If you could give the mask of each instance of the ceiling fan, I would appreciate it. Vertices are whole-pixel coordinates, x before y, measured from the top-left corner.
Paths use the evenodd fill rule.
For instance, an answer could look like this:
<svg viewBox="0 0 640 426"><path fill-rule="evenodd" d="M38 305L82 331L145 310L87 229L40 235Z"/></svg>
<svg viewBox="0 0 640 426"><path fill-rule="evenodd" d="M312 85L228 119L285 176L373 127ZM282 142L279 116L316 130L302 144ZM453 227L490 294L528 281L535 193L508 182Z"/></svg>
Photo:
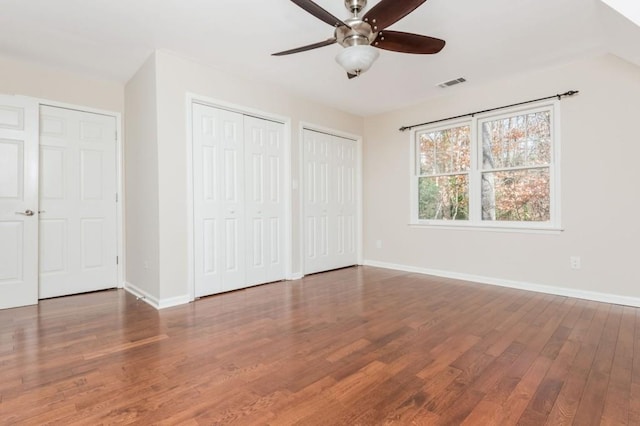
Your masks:
<svg viewBox="0 0 640 426"><path fill-rule="evenodd" d="M306 51L338 43L344 48L337 56L336 60L346 71L350 79L358 76L369 69L380 53L375 48L399 52L417 54L436 54L445 46L445 41L440 39L417 34L395 31L385 29L410 13L427 0L381 0L361 17L358 16L366 6L368 0L344 0L345 6L354 16L343 21L335 17L311 0L290 0L294 3L312 15L335 28L334 36L326 40L316 43L272 54L274 56L282 56Z"/></svg>

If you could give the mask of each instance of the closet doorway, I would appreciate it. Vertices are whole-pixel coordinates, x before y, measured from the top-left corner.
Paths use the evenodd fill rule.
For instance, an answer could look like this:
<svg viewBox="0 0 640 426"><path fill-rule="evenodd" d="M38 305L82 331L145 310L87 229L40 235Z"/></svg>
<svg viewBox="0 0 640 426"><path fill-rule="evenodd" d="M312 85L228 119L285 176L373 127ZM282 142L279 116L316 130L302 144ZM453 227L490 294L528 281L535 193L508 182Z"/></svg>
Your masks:
<svg viewBox="0 0 640 426"><path fill-rule="evenodd" d="M360 233L360 166L360 159L358 141L324 132L305 128L303 132L303 190L304 274L309 274L356 265L359 261Z"/></svg>
<svg viewBox="0 0 640 426"><path fill-rule="evenodd" d="M192 108L193 227L194 298L285 279L287 249L285 239L287 225L286 214L287 204L285 175L286 153L284 127L283 123L194 102Z"/></svg>

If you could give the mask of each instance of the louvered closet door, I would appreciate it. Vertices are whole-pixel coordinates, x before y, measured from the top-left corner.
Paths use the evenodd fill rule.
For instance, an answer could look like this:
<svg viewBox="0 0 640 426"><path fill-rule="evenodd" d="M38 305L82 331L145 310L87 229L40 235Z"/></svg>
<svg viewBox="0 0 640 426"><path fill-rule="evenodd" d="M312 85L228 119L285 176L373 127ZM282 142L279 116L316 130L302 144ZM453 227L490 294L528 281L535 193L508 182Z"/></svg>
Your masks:
<svg viewBox="0 0 640 426"><path fill-rule="evenodd" d="M308 274L355 265L357 261L357 193L356 189L357 157L357 146L355 141L311 130L305 129L303 161L304 173L304 273Z"/></svg>
<svg viewBox="0 0 640 426"><path fill-rule="evenodd" d="M283 201L283 176L284 164L283 125L208 106L193 104L194 223L195 295L199 297L284 279L284 230L285 205Z"/></svg>

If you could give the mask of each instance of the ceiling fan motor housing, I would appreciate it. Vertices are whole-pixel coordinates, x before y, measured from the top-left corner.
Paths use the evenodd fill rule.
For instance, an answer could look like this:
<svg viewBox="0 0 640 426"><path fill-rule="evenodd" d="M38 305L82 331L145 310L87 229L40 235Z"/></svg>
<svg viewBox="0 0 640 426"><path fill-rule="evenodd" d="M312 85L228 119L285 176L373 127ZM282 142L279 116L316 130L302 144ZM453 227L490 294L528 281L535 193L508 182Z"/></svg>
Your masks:
<svg viewBox="0 0 640 426"><path fill-rule="evenodd" d="M345 20L345 23L350 27L341 26L336 28L335 32L335 36L337 43L344 47L354 46L355 45L369 45L376 39L377 35L373 30L370 24L361 20L360 18L355 17Z"/></svg>

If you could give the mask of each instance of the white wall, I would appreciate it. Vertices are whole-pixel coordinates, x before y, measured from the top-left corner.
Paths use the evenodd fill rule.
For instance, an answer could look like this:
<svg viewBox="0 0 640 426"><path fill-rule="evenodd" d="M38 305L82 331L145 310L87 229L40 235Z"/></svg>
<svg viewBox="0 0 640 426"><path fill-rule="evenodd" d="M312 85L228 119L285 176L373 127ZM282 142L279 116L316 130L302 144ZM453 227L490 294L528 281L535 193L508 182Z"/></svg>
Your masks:
<svg viewBox="0 0 640 426"><path fill-rule="evenodd" d="M156 52L158 119L159 227L160 299L178 301L188 294L188 234L187 151L186 94L189 92L240 106L290 118L292 134L292 177L298 180L298 141L300 122L306 122L361 136L363 129L363 118L297 98L275 87L226 74L165 52ZM300 247L299 199L297 190L292 192L294 228L293 233L293 271L300 271L299 251ZM128 120L137 119L135 115L128 114Z"/></svg>
<svg viewBox="0 0 640 426"><path fill-rule="evenodd" d="M0 93L21 95L61 102L120 113L124 113L124 85L118 83L92 79L88 77L51 68L32 63L24 62L5 57L0 57Z"/></svg>
<svg viewBox="0 0 640 426"><path fill-rule="evenodd" d="M154 54L143 65L125 87L126 101L125 131L127 140L125 147L125 180L126 208L125 212L126 234L126 279L128 288L151 299L152 304L157 304L160 298L159 234L158 183L159 179L158 166L156 76L156 59Z"/></svg>
<svg viewBox="0 0 640 426"><path fill-rule="evenodd" d="M437 271L443 275L477 278L486 282L550 286L564 294L595 296L587 292L623 296L612 300L640 304L640 275L636 264L639 252L640 224L636 216L640 208L637 185L640 181L640 139L638 128L640 113L640 68L610 54L481 86L459 86L444 92L445 96L408 108L365 119L364 175L365 189L364 254L369 263L427 271ZM409 227L409 162L410 132L398 132L399 127L565 92L578 89L581 94L561 101L562 126L561 201L563 232L558 234L534 234ZM582 257L582 269L571 271L568 259L573 255ZM382 248L376 248L376 240L382 240Z"/></svg>

